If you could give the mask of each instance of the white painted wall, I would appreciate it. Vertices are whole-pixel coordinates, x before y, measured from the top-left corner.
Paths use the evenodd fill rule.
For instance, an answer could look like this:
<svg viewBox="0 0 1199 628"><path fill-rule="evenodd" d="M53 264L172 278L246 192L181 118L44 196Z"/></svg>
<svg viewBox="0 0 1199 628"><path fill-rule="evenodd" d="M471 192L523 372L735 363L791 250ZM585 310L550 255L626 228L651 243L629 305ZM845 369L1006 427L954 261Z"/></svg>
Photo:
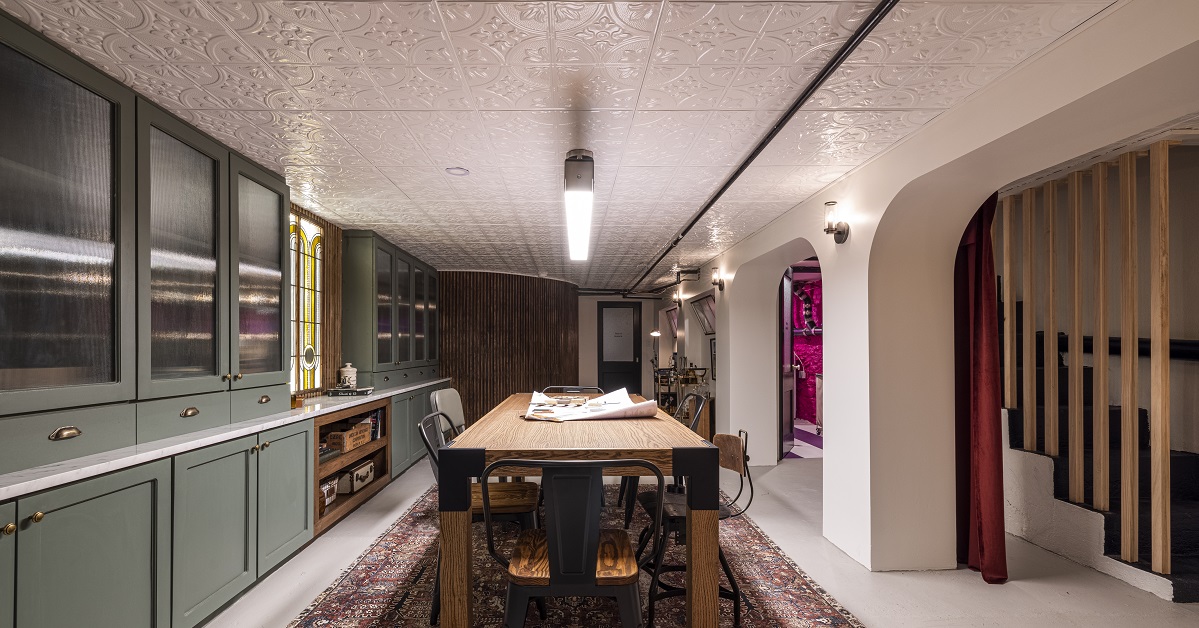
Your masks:
<svg viewBox="0 0 1199 628"><path fill-rule="evenodd" d="M718 297L718 430L747 429L753 437L751 455L756 465L772 463L778 445L762 435L774 435L777 412L774 291L785 265L816 253L821 261L825 293L825 406L824 535L864 566L875 570L955 568L952 277L954 254L963 228L983 200L1006 183L1198 110L1199 83L1183 79L1199 66L1199 3L1180 0L1140 0L1116 7L1057 46L999 80L884 155L794 209L703 267L719 266L729 279ZM834 199L847 211L852 231L848 243L837 247L822 231L822 205Z"/></svg>
<svg viewBox="0 0 1199 628"><path fill-rule="evenodd" d="M652 338L649 334L654 327L657 317L654 307L654 301L648 300L633 301L615 296L579 296L579 386L598 386L598 332L597 315L599 302L641 303L642 359L642 394L647 398L653 398L652 367L650 363L653 347Z"/></svg>

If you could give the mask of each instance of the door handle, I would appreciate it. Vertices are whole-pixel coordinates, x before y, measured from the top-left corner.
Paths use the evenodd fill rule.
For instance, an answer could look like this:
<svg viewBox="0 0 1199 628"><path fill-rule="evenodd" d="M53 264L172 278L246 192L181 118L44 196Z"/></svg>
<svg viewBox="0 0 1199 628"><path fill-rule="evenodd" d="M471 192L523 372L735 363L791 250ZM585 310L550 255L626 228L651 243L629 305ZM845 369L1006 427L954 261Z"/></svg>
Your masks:
<svg viewBox="0 0 1199 628"><path fill-rule="evenodd" d="M71 439L82 435L82 431L77 426L65 426L57 429L48 436L48 439L52 441L59 441Z"/></svg>
<svg viewBox="0 0 1199 628"><path fill-rule="evenodd" d="M265 404L270 402L271 398L267 395L262 395L258 400L259 405L260 404Z"/></svg>
<svg viewBox="0 0 1199 628"><path fill-rule="evenodd" d="M179 416L183 418L190 418L196 416L200 413L199 409L195 407L189 407L180 412Z"/></svg>

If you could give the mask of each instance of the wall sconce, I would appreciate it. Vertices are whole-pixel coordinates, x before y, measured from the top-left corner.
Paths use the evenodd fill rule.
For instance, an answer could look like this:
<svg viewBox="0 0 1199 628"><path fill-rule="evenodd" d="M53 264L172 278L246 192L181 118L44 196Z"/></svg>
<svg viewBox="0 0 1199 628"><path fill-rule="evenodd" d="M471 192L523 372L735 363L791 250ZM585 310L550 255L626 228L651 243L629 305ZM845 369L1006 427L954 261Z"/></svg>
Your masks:
<svg viewBox="0 0 1199 628"><path fill-rule="evenodd" d="M681 303L682 297L681 288L672 293L672 301L676 303Z"/></svg>
<svg viewBox="0 0 1199 628"><path fill-rule="evenodd" d="M712 279L711 281L712 285L718 287L720 291L723 291L725 287L725 282L720 273L719 268L714 267L712 270Z"/></svg>
<svg viewBox="0 0 1199 628"><path fill-rule="evenodd" d="M650 332L651 337L657 338L661 336L661 332L659 330L655 329Z"/></svg>
<svg viewBox="0 0 1199 628"><path fill-rule="evenodd" d="M841 217L836 207L837 201L829 201L825 203L826 211L826 226L824 232L833 236L836 244L843 244L847 240L849 232L849 226Z"/></svg>

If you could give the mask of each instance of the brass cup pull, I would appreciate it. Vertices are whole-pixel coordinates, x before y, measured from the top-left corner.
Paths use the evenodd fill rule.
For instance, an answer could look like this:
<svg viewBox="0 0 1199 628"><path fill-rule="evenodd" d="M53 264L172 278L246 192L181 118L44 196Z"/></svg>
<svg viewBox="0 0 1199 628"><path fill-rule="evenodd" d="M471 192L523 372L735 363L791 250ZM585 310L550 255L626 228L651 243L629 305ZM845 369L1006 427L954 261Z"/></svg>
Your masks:
<svg viewBox="0 0 1199 628"><path fill-rule="evenodd" d="M36 511L30 518L32 523L38 523L42 521L45 517L45 513L40 511Z"/></svg>
<svg viewBox="0 0 1199 628"><path fill-rule="evenodd" d="M5 536L10 536L16 533L17 527L15 523L10 522L1 529L0 528L0 532Z"/></svg>
<svg viewBox="0 0 1199 628"><path fill-rule="evenodd" d="M250 452L253 453L257 453L260 449L261 448L257 445L250 447Z"/></svg>
<svg viewBox="0 0 1199 628"><path fill-rule="evenodd" d="M183 418L189 418L197 416L200 412L198 408L194 407L189 407L180 412L179 416Z"/></svg>
<svg viewBox="0 0 1199 628"><path fill-rule="evenodd" d="M52 441L59 441L71 439L82 435L82 431L77 426L64 426L57 429L48 436L48 439Z"/></svg>
<svg viewBox="0 0 1199 628"><path fill-rule="evenodd" d="M243 374L241 373L239 373L234 376L234 380L239 380L243 379Z"/></svg>
<svg viewBox="0 0 1199 628"><path fill-rule="evenodd" d="M267 395L263 394L258 400L258 404L266 404L270 402L271 398Z"/></svg>

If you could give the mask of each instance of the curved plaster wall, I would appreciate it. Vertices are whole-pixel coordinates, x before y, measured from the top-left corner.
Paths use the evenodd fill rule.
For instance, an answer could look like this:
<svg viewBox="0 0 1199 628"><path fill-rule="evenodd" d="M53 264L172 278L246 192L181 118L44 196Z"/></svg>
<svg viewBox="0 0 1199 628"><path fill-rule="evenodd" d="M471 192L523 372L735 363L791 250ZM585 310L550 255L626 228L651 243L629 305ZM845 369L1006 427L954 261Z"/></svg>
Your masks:
<svg viewBox="0 0 1199 628"><path fill-rule="evenodd" d="M871 570L955 568L953 409L952 266L962 229L984 198L1005 183L1199 110L1199 84L1189 79L1199 63L1199 3L1183 0L1139 0L1115 7L834 186L803 203L705 266L719 266L728 279L726 292L718 296L718 370L725 375L716 384L719 431L745 429L755 436L750 454L755 464L772 464L777 457L776 422L774 290L785 266L815 253L821 261L824 284L825 330L824 536ZM838 247L822 231L824 201L837 200L849 213L850 241Z"/></svg>

